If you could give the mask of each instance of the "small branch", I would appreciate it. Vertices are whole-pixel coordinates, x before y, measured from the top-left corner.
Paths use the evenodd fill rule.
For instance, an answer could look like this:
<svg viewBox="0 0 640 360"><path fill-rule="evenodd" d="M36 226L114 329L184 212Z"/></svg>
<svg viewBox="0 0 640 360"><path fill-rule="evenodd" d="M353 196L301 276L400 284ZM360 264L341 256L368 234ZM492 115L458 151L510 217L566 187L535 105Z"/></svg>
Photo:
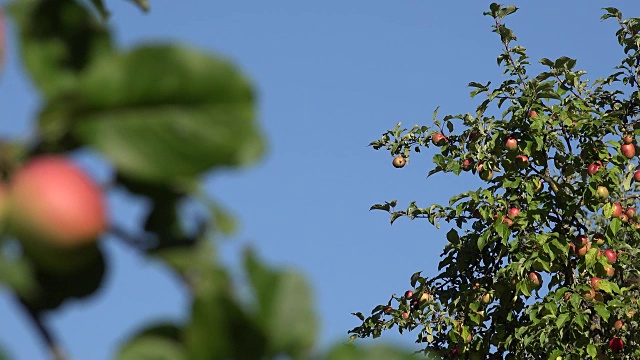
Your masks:
<svg viewBox="0 0 640 360"><path fill-rule="evenodd" d="M47 327L38 313L33 309L19 300L16 301L21 304L28 314L34 325L42 338L45 342L49 351L52 360L69 360L69 358L64 352L61 346L58 344L50 330Z"/></svg>
<svg viewBox="0 0 640 360"><path fill-rule="evenodd" d="M126 244L138 250L143 251L147 250L149 247L149 242L141 236L137 236L128 232L124 229L115 225L111 225L108 230L109 234L114 236Z"/></svg>

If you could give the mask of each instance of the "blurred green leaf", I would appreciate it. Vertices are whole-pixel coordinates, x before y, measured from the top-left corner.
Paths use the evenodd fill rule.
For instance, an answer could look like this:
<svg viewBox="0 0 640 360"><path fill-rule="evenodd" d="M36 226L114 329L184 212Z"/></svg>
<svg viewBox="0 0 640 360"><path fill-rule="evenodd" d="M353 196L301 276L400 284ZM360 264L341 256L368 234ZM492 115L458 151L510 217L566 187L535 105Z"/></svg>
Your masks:
<svg viewBox="0 0 640 360"><path fill-rule="evenodd" d="M33 294L36 287L36 281L31 267L27 260L23 258L16 259L12 259L2 256L0 259L0 283L1 283L11 288L18 294L23 297L27 297Z"/></svg>
<svg viewBox="0 0 640 360"><path fill-rule="evenodd" d="M9 8L10 13L15 19L19 29L22 59L26 68L34 82L46 96L51 96L70 89L74 87L81 72L95 59L111 52L111 43L110 36L106 28L84 7L74 0L31 0L29 1L14 1Z"/></svg>
<svg viewBox="0 0 640 360"><path fill-rule="evenodd" d="M268 344L269 354L275 355L284 353L296 357L300 356L312 349L317 333L317 319L313 306L312 295L308 285L303 277L299 274L290 270L276 271L268 268L260 262L252 252L248 250L245 257L245 267L257 301L257 320L266 335L268 333Z"/></svg>
<svg viewBox="0 0 640 360"><path fill-rule="evenodd" d="M172 324L164 324L151 327L136 335L122 347L116 359L120 360L187 360L185 348L180 342L181 329Z"/></svg>
<svg viewBox="0 0 640 360"><path fill-rule="evenodd" d="M325 359L328 360L413 360L425 357L413 355L396 347L387 346L357 347L351 344L343 344L335 347L329 351ZM427 356L427 359L440 359L442 356Z"/></svg>
<svg viewBox="0 0 640 360"><path fill-rule="evenodd" d="M232 298L226 274L221 270L214 270L194 275L199 277L192 309L191 321L186 330L185 337L190 360L231 359L258 359L264 357L266 342L265 336L250 317L240 307L237 301Z"/></svg>
<svg viewBox="0 0 640 360"><path fill-rule="evenodd" d="M254 96L250 84L233 65L216 57L183 47L173 46L147 46L125 54L101 58L85 75L76 95L77 107L74 112L75 126L72 131L80 142L93 146L102 152L122 174L149 182L162 183L191 180L196 176L217 166L234 166L252 163L260 157L264 148L264 141L254 120Z"/></svg>
<svg viewBox="0 0 640 360"><path fill-rule="evenodd" d="M129 0L134 3L142 10L146 12L150 10L149 1L147 0Z"/></svg>
<svg viewBox="0 0 640 360"><path fill-rule="evenodd" d="M104 19L106 19L111 15L104 4L103 0L90 0L93 5L103 18Z"/></svg>

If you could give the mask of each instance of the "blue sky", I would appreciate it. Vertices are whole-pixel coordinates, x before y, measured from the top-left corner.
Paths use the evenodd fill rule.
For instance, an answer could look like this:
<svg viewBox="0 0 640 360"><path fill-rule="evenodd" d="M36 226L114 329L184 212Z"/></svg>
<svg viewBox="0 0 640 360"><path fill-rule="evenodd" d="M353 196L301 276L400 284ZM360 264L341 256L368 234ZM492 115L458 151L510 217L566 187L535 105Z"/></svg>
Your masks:
<svg viewBox="0 0 640 360"><path fill-rule="evenodd" d="M491 2L371 1L232 1L151 2L152 11L145 16L124 0L107 1L113 13L111 23L118 45L127 48L149 41L179 41L231 58L252 78L259 94L259 120L269 141L268 154L258 166L246 170L221 172L204 177L207 190L237 216L241 226L235 237L221 241L223 259L234 267L241 248L250 243L272 265L295 267L308 276L316 295L316 303L322 322L320 347L347 340L347 330L359 324L350 312L366 311L387 300L392 292L401 293L408 289L410 275L418 270L433 277L448 227L437 230L425 221L399 220L391 227L384 213L367 211L372 204L397 198L403 206L416 199L421 205L446 202L451 195L482 185L478 179L466 172L459 177L440 174L427 179L431 151L415 157L403 170L393 169L389 154L365 146L399 121L407 125L430 124L434 108L441 106L440 114L472 112L478 102L469 98L468 81L499 81L501 72L495 60L501 49L498 36L490 32L491 18L481 16ZM47 318L73 359L111 359L119 343L146 323L166 319L184 319L188 299L177 281L158 263L141 257L110 238L103 239L112 271L103 289L89 300L70 303ZM601 6L617 6L627 16L640 16L640 4L632 2L543 1L513 1L521 10L506 20L535 63L540 57L556 58L563 55L579 59L577 67L587 70L591 79L605 75L622 55L614 40L615 21L600 22ZM19 64L13 27L9 29L8 63L0 80L0 137L28 138L39 101ZM17 359L45 359L41 341L6 291L0 290L0 343ZM131 224L145 209L122 193L111 193L109 203L113 220ZM99 178L105 174L103 163L94 156L83 156L78 160ZM400 337L390 333L381 338L411 346L413 335Z"/></svg>

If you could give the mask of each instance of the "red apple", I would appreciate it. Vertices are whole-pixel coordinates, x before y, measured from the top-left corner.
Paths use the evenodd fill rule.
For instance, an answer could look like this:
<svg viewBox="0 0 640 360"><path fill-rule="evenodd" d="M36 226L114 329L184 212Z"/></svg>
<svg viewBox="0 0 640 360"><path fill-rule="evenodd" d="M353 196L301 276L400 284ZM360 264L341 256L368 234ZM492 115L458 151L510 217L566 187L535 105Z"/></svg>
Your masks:
<svg viewBox="0 0 640 360"><path fill-rule="evenodd" d="M402 156L397 156L393 159L392 163L395 168L401 168L405 166L406 162L405 158Z"/></svg>
<svg viewBox="0 0 640 360"><path fill-rule="evenodd" d="M408 319L409 317L409 313L407 312L403 312L402 314L402 318L404 319Z"/></svg>
<svg viewBox="0 0 640 360"><path fill-rule="evenodd" d="M593 163L589 165L587 170L589 175L593 175L596 174L601 167L602 166L601 163L597 162L599 163Z"/></svg>
<svg viewBox="0 0 640 360"><path fill-rule="evenodd" d="M605 251L604 250L604 255L607 259L608 264L612 264L616 262L617 258L616 252L610 249L609 249Z"/></svg>
<svg viewBox="0 0 640 360"><path fill-rule="evenodd" d="M529 116L530 117L532 117L533 118L538 116L537 112L534 110L532 110L528 112Z"/></svg>
<svg viewBox="0 0 640 360"><path fill-rule="evenodd" d="M635 146L634 144L622 144L620 148L623 155L629 159L630 159L634 157L636 153Z"/></svg>
<svg viewBox="0 0 640 360"><path fill-rule="evenodd" d="M597 277L592 277L590 281L591 285L591 287L595 290L599 290L598 282L601 281L601 278Z"/></svg>
<svg viewBox="0 0 640 360"><path fill-rule="evenodd" d="M623 213L622 206L618 203L614 203L613 206L612 217L619 217L624 214Z"/></svg>
<svg viewBox="0 0 640 360"><path fill-rule="evenodd" d="M602 293L598 292L595 293L594 302L596 302L600 303L604 302L604 297Z"/></svg>
<svg viewBox="0 0 640 360"><path fill-rule="evenodd" d="M441 133L437 133L432 135L432 143L436 146L443 146L447 141L446 137Z"/></svg>
<svg viewBox="0 0 640 360"><path fill-rule="evenodd" d="M626 326L626 325L623 319L619 319L614 322L614 327L616 330L620 330L627 327Z"/></svg>
<svg viewBox="0 0 640 360"><path fill-rule="evenodd" d="M640 170L638 170L634 172L633 179L636 181L640 181Z"/></svg>
<svg viewBox="0 0 640 360"><path fill-rule="evenodd" d="M615 269L613 267L609 266L605 266L604 269L606 276L610 278L611 277L615 274Z"/></svg>
<svg viewBox="0 0 640 360"><path fill-rule="evenodd" d="M405 293L405 298L407 299L411 299L413 296L413 291L411 290L407 290Z"/></svg>
<svg viewBox="0 0 640 360"><path fill-rule="evenodd" d="M489 181L493 178L494 173L493 170L486 169L484 166L484 162L480 161L476 167L479 176L482 180Z"/></svg>
<svg viewBox="0 0 640 360"><path fill-rule="evenodd" d="M469 158L466 158L462 163L461 167L463 171L470 171L472 168L474 163L473 159Z"/></svg>
<svg viewBox="0 0 640 360"><path fill-rule="evenodd" d="M9 193L11 210L9 214L9 226L14 235L22 241L45 243L51 246L70 249L93 243L105 230L107 226L105 203L101 189L84 171L69 160L61 156L43 155L32 159L14 173L10 180Z"/></svg>
<svg viewBox="0 0 640 360"><path fill-rule="evenodd" d="M509 151L515 151L517 148L517 143L518 143L516 139L512 137L507 137L506 141L505 142L505 149Z"/></svg>
<svg viewBox="0 0 640 360"><path fill-rule="evenodd" d="M576 254L580 257L584 257L586 254L591 248L591 244L589 241L585 246L578 248L577 247Z"/></svg>
<svg viewBox="0 0 640 360"><path fill-rule="evenodd" d="M628 208L625 212L626 215L630 218L634 217L636 214L636 212L634 208Z"/></svg>
<svg viewBox="0 0 640 360"><path fill-rule="evenodd" d="M590 289L584 293L584 296L585 300L590 301L594 300L596 293L594 289Z"/></svg>
<svg viewBox="0 0 640 360"><path fill-rule="evenodd" d="M615 353L616 353L622 350L624 346L624 343L622 339L618 338L612 338L609 342L609 346L611 350Z"/></svg>
<svg viewBox="0 0 640 360"><path fill-rule="evenodd" d="M629 135L625 135L623 138L623 143L626 144L632 144L634 140L633 136Z"/></svg>
<svg viewBox="0 0 640 360"><path fill-rule="evenodd" d="M509 218L513 218L512 219L516 217L520 214L520 210L516 207L513 207L509 209L508 214Z"/></svg>
<svg viewBox="0 0 640 360"><path fill-rule="evenodd" d="M529 160L528 156L524 155L517 155L515 161L518 168L523 169L528 167L529 165Z"/></svg>
<svg viewBox="0 0 640 360"><path fill-rule="evenodd" d="M479 134L477 130L473 130L469 135L468 141L472 142L476 140L477 140Z"/></svg>
<svg viewBox="0 0 640 360"><path fill-rule="evenodd" d="M507 216L503 216L501 222L507 224L508 228L511 228L513 225L513 221L509 218Z"/></svg>
<svg viewBox="0 0 640 360"><path fill-rule="evenodd" d="M587 236L583 234L578 234L574 239L574 243L577 248L581 248L587 245L588 244L588 240Z"/></svg>
<svg viewBox="0 0 640 360"><path fill-rule="evenodd" d="M619 216L619 218L623 223L627 223L628 221L629 220L627 215L625 214L623 214Z"/></svg>
<svg viewBox="0 0 640 360"><path fill-rule="evenodd" d="M529 282L533 285L534 288L540 288L542 285L543 280L542 282L541 276L539 273L535 272L531 272L528 277Z"/></svg>

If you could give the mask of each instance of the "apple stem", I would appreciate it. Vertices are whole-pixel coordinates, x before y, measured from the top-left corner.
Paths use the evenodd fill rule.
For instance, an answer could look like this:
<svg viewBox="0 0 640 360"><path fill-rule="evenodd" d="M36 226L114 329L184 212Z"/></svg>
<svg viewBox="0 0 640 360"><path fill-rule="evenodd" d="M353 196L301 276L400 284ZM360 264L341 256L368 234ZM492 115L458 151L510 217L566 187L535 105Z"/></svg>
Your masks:
<svg viewBox="0 0 640 360"><path fill-rule="evenodd" d="M52 360L69 360L69 357L65 353L61 346L58 344L53 335L44 322L39 313L24 303L24 302L17 300L22 304L39 333L45 342L50 354Z"/></svg>

